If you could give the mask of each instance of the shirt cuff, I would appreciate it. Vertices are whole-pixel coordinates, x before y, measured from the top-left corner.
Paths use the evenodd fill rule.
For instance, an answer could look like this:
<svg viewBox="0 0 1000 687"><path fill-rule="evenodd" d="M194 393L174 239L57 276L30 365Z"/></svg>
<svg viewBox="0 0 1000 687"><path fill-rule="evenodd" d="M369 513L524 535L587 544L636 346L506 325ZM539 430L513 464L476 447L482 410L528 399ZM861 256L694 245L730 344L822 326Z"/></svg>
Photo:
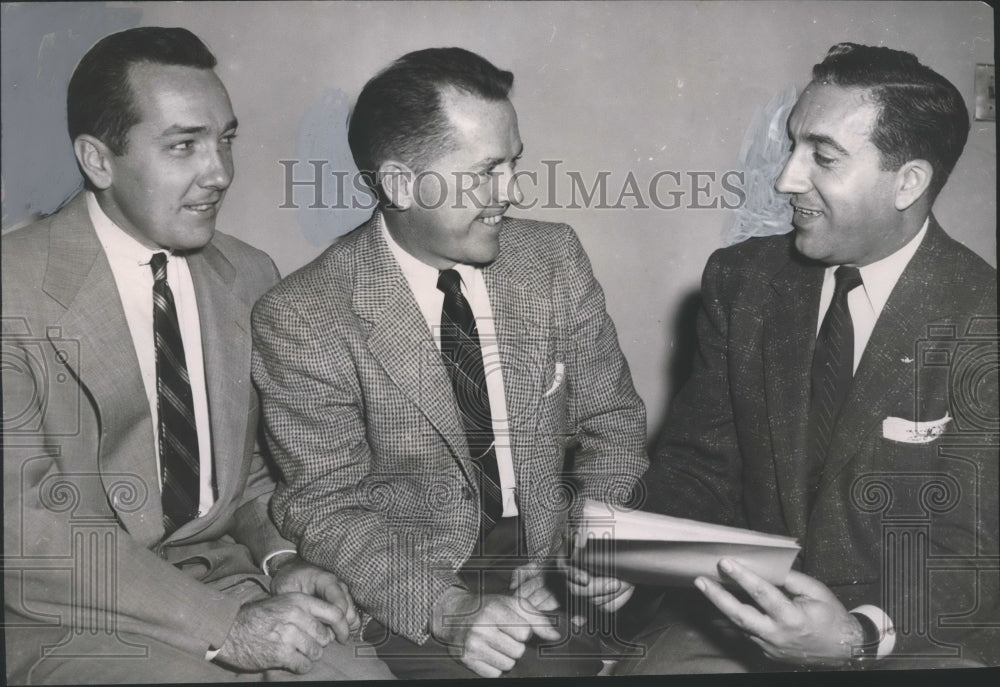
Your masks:
<svg viewBox="0 0 1000 687"><path fill-rule="evenodd" d="M221 649L208 649L205 654L206 661L213 661L217 656L220 653Z"/></svg>
<svg viewBox="0 0 1000 687"><path fill-rule="evenodd" d="M296 549L281 549L268 554L263 560L261 564L262 571L265 575L270 576L269 568L269 564L272 559L277 556L286 553L297 554Z"/></svg>
<svg viewBox="0 0 1000 687"><path fill-rule="evenodd" d="M896 634L891 618L879 608L873 605L865 604L851 610L850 613L862 615L871 620L878 632L878 642L875 652L876 660L891 655L896 642Z"/></svg>

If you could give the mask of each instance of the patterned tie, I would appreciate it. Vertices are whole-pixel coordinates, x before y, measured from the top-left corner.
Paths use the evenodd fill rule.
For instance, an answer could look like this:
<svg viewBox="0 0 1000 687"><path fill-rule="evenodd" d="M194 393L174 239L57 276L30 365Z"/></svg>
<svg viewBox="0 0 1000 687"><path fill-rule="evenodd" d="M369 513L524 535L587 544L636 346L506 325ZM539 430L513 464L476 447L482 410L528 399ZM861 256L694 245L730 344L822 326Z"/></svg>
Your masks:
<svg viewBox="0 0 1000 687"><path fill-rule="evenodd" d="M808 485L811 505L822 473L837 416L853 382L854 334L847 296L849 292L863 283L858 267L840 266L835 273L836 282L833 297L818 334L812 363L811 382L811 398L809 420L809 464Z"/></svg>
<svg viewBox="0 0 1000 687"><path fill-rule="evenodd" d="M484 532L489 532L502 515L502 501L491 414L481 347L474 315L460 288L461 278L457 271L448 269L440 272L437 287L444 295L441 323L441 342L442 356L448 370L473 462L478 468Z"/></svg>
<svg viewBox="0 0 1000 687"><path fill-rule="evenodd" d="M194 415L192 394L174 300L166 278L166 255L161 252L153 255L150 264L154 274L153 297L154 331L156 357L157 399L159 422L159 453L161 462L163 523L168 536L185 523L197 516L199 503L199 455L197 429Z"/></svg>

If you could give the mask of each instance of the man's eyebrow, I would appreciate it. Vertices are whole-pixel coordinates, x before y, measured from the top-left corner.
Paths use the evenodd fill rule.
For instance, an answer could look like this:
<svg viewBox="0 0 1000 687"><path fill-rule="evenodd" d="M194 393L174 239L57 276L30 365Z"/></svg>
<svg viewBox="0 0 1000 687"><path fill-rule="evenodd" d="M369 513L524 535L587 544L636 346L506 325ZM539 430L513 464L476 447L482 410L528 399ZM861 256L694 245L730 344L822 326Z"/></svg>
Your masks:
<svg viewBox="0 0 1000 687"><path fill-rule="evenodd" d="M474 164L473 167L478 168L487 168L495 166L503 162L507 158L501 158L492 157L488 158L485 158ZM523 152L524 146L522 142L517 152L513 157L513 159L519 158Z"/></svg>
<svg viewBox="0 0 1000 687"><path fill-rule="evenodd" d="M187 127L176 124L169 127L162 132L161 137L167 137L177 135L186 135L201 134L208 131L208 126L193 126ZM237 128L238 124L238 120L234 118L223 127L222 131L229 131Z"/></svg>
<svg viewBox="0 0 1000 687"><path fill-rule="evenodd" d="M810 133L805 136L806 140L815 145L825 145L832 148L841 155L848 156L849 152L832 138L828 136L821 134Z"/></svg>

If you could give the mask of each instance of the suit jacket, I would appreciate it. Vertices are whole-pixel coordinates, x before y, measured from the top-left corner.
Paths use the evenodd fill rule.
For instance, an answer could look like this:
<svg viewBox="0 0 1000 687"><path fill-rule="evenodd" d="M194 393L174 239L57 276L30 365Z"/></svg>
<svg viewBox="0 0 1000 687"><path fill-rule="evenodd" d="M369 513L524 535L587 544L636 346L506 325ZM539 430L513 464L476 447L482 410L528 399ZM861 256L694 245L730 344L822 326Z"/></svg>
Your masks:
<svg viewBox="0 0 1000 687"><path fill-rule="evenodd" d="M947 236L932 217L926 236L897 283L876 324L835 427L813 510L808 513L806 472L810 376L824 266L800 257L790 235L757 239L715 252L705 269L698 327L699 347L691 378L671 405L666 428L645 482L653 510L793 536L803 545L800 569L829 585L848 608L870 602L887 611L897 627L897 654L933 653L947 656L965 648L967 657L996 661L997 635L961 637L964 631L997 619L997 483L996 271L973 253ZM924 444L883 427L885 418L937 422L949 415L945 433Z"/></svg>
<svg viewBox="0 0 1000 687"><path fill-rule="evenodd" d="M460 584L456 572L472 554L480 519L478 489L447 371L406 280L373 217L266 295L254 309L254 379L260 389L269 444L283 475L271 507L281 533L297 543L302 556L346 579L358 605L389 627L418 642L427 640L431 606L447 587ZM581 494L608 501L622 501L645 468L645 411L636 394L598 283L578 239L569 227L505 218L501 225L499 257L483 270L494 316L506 396L518 505L532 559L546 559L557 549L570 495L561 479L568 448L575 452L572 468Z"/></svg>
<svg viewBox="0 0 1000 687"><path fill-rule="evenodd" d="M3 355L5 538L5 619L9 670L40 657L41 644L58 642L68 626L81 633L85 627L149 636L203 657L208 646L221 647L241 603L222 589L260 571L260 559L274 550L294 547L280 537L266 514L274 482L256 448L258 405L250 377L250 306L277 279L277 271L267 255L219 232L207 247L188 256L201 322L217 499L208 514L184 525L165 540L154 451L154 430L134 348L110 267L90 222L82 192L57 214L3 237Z"/></svg>

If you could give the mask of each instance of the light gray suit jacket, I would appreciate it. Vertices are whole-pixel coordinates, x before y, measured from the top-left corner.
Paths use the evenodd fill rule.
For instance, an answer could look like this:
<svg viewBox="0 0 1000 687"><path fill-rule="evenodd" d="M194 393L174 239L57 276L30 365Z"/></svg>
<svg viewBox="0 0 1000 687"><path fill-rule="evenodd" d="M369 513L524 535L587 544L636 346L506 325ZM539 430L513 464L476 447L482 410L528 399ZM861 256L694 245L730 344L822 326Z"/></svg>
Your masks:
<svg viewBox="0 0 1000 687"><path fill-rule="evenodd" d="M480 523L478 488L446 369L410 288L374 220L352 232L262 298L254 310L254 378L260 389L269 444L283 475L272 505L276 523L305 558L347 580L357 603L381 622L417 642L426 640L431 606L448 586L460 584L455 572L471 555ZM561 477L572 473L583 496L622 502L646 467L644 407L634 389L598 284L576 235L569 226L505 218L501 224L499 257L483 271L495 321L500 359L486 369L502 368L519 507L532 559L546 559L558 548L569 502Z"/></svg>
<svg viewBox="0 0 1000 687"><path fill-rule="evenodd" d="M250 378L250 309L256 298L277 280L277 271L267 255L219 232L208 246L187 257L199 305L211 427L217 499L210 512L178 529L165 542L154 453L154 431L136 356L113 276L88 216L85 196L81 193L54 215L3 237L4 567L8 672L39 658L42 643L63 643L88 625L105 631L149 636L202 657L209 646L221 647L241 602L221 589L260 572L259 561L270 551L293 547L279 536L266 514L274 483L256 446L258 403Z"/></svg>

